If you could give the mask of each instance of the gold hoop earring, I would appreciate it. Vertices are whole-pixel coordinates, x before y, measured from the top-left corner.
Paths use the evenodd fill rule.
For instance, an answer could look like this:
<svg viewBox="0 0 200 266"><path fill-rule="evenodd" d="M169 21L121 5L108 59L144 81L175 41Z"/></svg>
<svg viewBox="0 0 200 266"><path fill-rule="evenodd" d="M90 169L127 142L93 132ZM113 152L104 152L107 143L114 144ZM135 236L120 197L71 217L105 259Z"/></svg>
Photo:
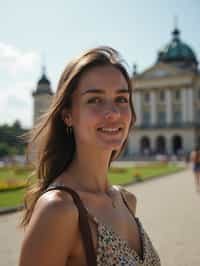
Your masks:
<svg viewBox="0 0 200 266"><path fill-rule="evenodd" d="M70 126L66 126L66 128L67 136L71 136L73 132L73 128Z"/></svg>

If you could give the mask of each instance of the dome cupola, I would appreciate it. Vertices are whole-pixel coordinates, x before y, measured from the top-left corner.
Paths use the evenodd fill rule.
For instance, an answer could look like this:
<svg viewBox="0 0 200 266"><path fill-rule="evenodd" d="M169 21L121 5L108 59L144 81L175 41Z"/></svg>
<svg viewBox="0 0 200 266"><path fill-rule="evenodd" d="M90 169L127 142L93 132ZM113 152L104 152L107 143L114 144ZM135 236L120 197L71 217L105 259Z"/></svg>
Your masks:
<svg viewBox="0 0 200 266"><path fill-rule="evenodd" d="M167 63L171 64L170 63L174 64L183 68L189 68L196 69L198 64L195 53L194 52L189 45L188 45L181 41L180 36L180 32L179 30L176 26L172 33L172 38L171 42L164 47L158 54L158 58L157 61L160 62Z"/></svg>

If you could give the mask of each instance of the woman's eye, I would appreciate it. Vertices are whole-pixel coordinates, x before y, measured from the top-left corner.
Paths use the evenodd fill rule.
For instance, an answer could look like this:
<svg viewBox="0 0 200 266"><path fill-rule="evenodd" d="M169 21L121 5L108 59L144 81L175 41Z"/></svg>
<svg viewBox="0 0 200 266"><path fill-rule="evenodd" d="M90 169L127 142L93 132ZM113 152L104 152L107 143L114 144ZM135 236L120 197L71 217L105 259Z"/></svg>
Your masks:
<svg viewBox="0 0 200 266"><path fill-rule="evenodd" d="M128 103L128 99L125 97L118 97L117 100L119 102Z"/></svg>
<svg viewBox="0 0 200 266"><path fill-rule="evenodd" d="M88 103L101 103L103 100L102 99L98 97L95 97L90 99L89 98ZM116 102L124 103L128 103L130 101L125 97L117 97L116 100Z"/></svg>
<svg viewBox="0 0 200 266"><path fill-rule="evenodd" d="M88 103L97 103L101 102L101 99L96 97L94 98L92 98L88 100Z"/></svg>

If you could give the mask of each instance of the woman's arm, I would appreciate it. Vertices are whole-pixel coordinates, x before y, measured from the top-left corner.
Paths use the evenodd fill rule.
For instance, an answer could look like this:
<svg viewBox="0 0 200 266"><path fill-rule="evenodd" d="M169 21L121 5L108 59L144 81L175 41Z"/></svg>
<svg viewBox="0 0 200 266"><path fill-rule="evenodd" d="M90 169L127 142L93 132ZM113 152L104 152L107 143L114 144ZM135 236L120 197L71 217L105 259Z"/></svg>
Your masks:
<svg viewBox="0 0 200 266"><path fill-rule="evenodd" d="M65 201L57 196L53 191L43 194L36 204L34 211L29 224L26 229L25 233L25 237L23 241L20 255L19 266L65 266L68 258L70 254L78 235L78 212L71 198L70 197Z"/></svg>
<svg viewBox="0 0 200 266"><path fill-rule="evenodd" d="M190 161L193 163L195 163L196 157L196 152L194 151L192 151L190 155Z"/></svg>

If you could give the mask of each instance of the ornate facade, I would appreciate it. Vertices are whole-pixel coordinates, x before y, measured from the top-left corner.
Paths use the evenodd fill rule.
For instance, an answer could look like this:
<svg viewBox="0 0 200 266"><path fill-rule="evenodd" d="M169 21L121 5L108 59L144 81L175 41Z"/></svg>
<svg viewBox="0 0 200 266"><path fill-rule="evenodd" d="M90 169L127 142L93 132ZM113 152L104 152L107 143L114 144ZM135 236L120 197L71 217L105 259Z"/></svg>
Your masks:
<svg viewBox="0 0 200 266"><path fill-rule="evenodd" d="M163 50L158 53L156 63L142 73L135 73L133 77L134 89L133 100L137 117L137 121L130 136L127 148L124 154L128 156L141 155L148 155L163 154L174 155L185 154L193 149L196 145L200 144L200 73L198 69L198 63L195 54L190 47L181 41L179 30L176 27L172 34L172 40Z"/></svg>

